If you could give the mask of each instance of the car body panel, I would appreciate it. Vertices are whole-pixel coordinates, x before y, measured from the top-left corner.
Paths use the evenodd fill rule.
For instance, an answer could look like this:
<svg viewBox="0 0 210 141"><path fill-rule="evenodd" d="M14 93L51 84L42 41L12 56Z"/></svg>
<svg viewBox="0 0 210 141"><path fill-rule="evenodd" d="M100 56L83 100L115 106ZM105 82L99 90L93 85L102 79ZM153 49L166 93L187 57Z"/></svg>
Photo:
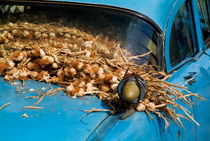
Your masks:
<svg viewBox="0 0 210 141"><path fill-rule="evenodd" d="M206 52L206 54L210 56L210 49L207 49Z"/></svg>
<svg viewBox="0 0 210 141"><path fill-rule="evenodd" d="M192 5L194 13L192 14L194 15L195 27L197 44L196 48L200 51L194 57L184 60L179 64L177 66L173 67L170 66L169 47L169 43L172 25L178 9L177 9L171 13L173 13L170 20L169 21L169 25L166 34L165 50L167 71L171 73L174 69L177 72L172 73L172 78L168 81L175 84L183 84L183 86L187 86L189 90L193 93L197 93L201 95L203 97L209 100L210 98L209 92L210 90L210 56L209 56L204 53L206 48L204 44L202 34L200 20L197 4L195 0L192 0ZM197 99L193 99L194 105L193 109L194 109L193 113L194 111L195 118L200 124L200 126L196 127L197 133L197 140L203 140L210 136L210 131L206 129L208 127L209 129L210 125L208 122L210 119L210 115L208 111L210 107L210 103L207 101L201 101ZM184 78L185 76L189 76L190 73L196 73L195 78L196 82L191 85L187 84L186 80ZM180 7L183 3L183 1L179 1L179 2ZM203 113L208 113L205 115ZM175 81L179 81L178 83Z"/></svg>
<svg viewBox="0 0 210 141"><path fill-rule="evenodd" d="M45 140L56 141L60 140L65 141L74 140L85 140L89 135L109 114L106 112L101 112L100 114L94 113L90 114L83 118L85 112L79 110L88 110L92 108L96 108L100 109L105 108L107 109L108 107L96 97L90 96L82 97L84 98L73 99L61 92L51 96L45 96L41 102L38 106L43 107L43 109L27 109L23 106L33 106L33 104L37 102L38 99L24 99L28 96L36 95L38 94L34 92L22 93L17 93L17 88L22 86L21 85L13 86L1 78L0 81L0 105L2 106L6 103L11 102L11 104L4 108L0 110L0 141L17 141L26 140L30 141ZM48 91L51 87L58 88L58 86L50 85L49 84L32 81L26 81L25 88L36 89L34 90L40 89L44 86ZM22 117L23 114L26 114L30 117Z"/></svg>
<svg viewBox="0 0 210 141"><path fill-rule="evenodd" d="M140 140L145 141L143 140L154 141L165 141L172 140L177 141L175 140L185 141L189 139L190 140L194 140L196 137L196 133L195 126L197 125L192 125L189 121L183 120L183 125L188 128L183 128L176 125L172 120L170 123L170 127L168 127L165 131L165 124L163 120L152 114L153 118L152 120L147 113L143 112L136 112L136 113L132 115L132 116L125 120L119 120L120 116L119 115L115 116L111 116L104 121L94 132L88 139L89 140L116 141L121 141Z"/></svg>
<svg viewBox="0 0 210 141"><path fill-rule="evenodd" d="M210 97L209 93L210 89L210 81L207 80L210 80L210 67L209 63L210 57L204 54L195 62L190 62L181 67L178 71L174 72L169 80L169 82L175 83L176 81L176 84L182 84L180 85L185 86L193 93L199 94L204 98L208 100L206 101L201 101L200 99L196 98L192 99L193 103L193 112L195 119L200 125L196 126L197 134L197 140L201 141L208 138L210 135L210 131L209 129L210 125L208 121L210 120L210 115L208 111L209 111L210 105L209 101ZM196 82L195 82L190 85L188 84L184 78L184 77L188 76L192 72L196 72L195 78ZM194 125L190 125L186 126L185 125L186 131L189 127ZM209 128L208 129L208 130L205 129Z"/></svg>
<svg viewBox="0 0 210 141"><path fill-rule="evenodd" d="M210 107L210 101L209 103L210 97L210 64L209 66L210 60L210 56L203 54L197 62L198 64L202 64L202 67L200 67L200 71L199 74L200 78L196 78L196 80L197 82L191 86L188 86L189 89L194 93L198 93L208 101L202 101L198 99L195 102L195 108L196 112L195 115L195 119L199 122L200 126L197 127L198 140L200 141L209 139L210 135L210 121L209 123L210 117L209 111Z"/></svg>

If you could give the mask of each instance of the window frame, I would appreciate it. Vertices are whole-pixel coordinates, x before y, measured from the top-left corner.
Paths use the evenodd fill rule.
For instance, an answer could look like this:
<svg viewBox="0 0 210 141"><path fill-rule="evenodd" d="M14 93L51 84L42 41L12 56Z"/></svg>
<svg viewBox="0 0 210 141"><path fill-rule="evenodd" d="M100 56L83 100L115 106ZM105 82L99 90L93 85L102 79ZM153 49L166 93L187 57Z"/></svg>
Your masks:
<svg viewBox="0 0 210 141"><path fill-rule="evenodd" d="M193 4L189 3L186 5L185 5L187 9L186 9L189 13L189 17L190 19L188 20L192 20L191 26L190 27L192 30L191 34L193 34L189 37L192 37L192 41L193 49L191 52L187 52L186 56L186 58L180 61L180 58L178 59L178 63L174 62L171 61L171 47L170 49L170 53L169 51L170 57L170 63L172 67L173 65L173 67L177 65L184 60L188 58L190 58L194 56L197 52L197 50L198 50L196 46L197 46L195 26L194 17L192 10L192 5ZM176 55L176 53L178 54L177 57L180 57L179 50L180 48L178 44L178 42L176 42L177 38L179 35L173 27L175 26L173 24L172 26L171 37L173 33L174 34L176 35L174 37L173 35L173 40L174 38L176 43L175 43L172 44L176 44L176 48L175 50L179 52L175 52ZM178 16L177 14L174 20L175 23L176 17ZM179 11L184 4L183 4L178 11ZM181 20L186 20L184 19L178 19ZM187 54L190 54L189 57ZM186 4L187 0L185 3ZM170 42L171 44L171 41Z"/></svg>
<svg viewBox="0 0 210 141"><path fill-rule="evenodd" d="M177 2L171 12L172 13L170 17L169 18L168 25L165 32L165 54L166 72L169 73L170 73L178 69L186 64L190 62L196 61L202 54L204 47L203 39L202 34L201 27L199 19L198 7L197 6L196 0L195 0L181 0ZM183 60L177 64L173 66L170 59L170 39L173 27L173 24L178 11L185 2L189 1L190 3L192 13L192 17L194 24L194 33L196 45L193 46L197 49L197 53L194 54L194 55Z"/></svg>

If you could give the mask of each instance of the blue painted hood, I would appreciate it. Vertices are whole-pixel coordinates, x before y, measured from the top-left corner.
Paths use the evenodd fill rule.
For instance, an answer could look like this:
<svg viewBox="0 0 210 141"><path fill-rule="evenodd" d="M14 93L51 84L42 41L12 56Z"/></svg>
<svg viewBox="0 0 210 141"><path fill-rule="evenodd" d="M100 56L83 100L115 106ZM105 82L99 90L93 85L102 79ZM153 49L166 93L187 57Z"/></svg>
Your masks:
<svg viewBox="0 0 210 141"><path fill-rule="evenodd" d="M32 92L18 94L16 88L19 86L13 86L8 83L1 78L0 81L0 107L6 103L10 102L13 103L0 110L0 141L20 141L24 140L31 141L47 140L54 141L63 141L72 140L76 141L82 140L86 140L90 133L108 116L108 112L93 113L88 115L82 119L82 118L85 113L78 109L86 110L90 110L92 108L100 108L98 109L107 108L105 104L101 102L98 98L92 96L88 96L81 98L73 99L68 96L63 93L65 92L59 92L52 96L46 96L37 106L43 107L43 109L25 109L24 106L31 106L36 103L38 99L25 99L25 97L32 95L38 95ZM52 87L59 87L51 85L34 81L27 81L25 88L40 89L43 87L49 89ZM22 117L23 114L27 114L29 116L28 118Z"/></svg>

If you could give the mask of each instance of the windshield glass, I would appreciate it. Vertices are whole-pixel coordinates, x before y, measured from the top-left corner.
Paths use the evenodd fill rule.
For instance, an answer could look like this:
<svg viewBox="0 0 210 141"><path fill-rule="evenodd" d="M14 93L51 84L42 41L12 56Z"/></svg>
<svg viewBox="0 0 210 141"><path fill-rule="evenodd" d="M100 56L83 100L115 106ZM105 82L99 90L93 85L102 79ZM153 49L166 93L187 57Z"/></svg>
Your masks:
<svg viewBox="0 0 210 141"><path fill-rule="evenodd" d="M18 26L23 26L27 24L35 29L35 30L40 31L41 25L47 26L47 24L51 25L55 25L56 35L60 33L59 32L59 26L66 27L66 31L59 34L65 34L66 37L75 38L75 40L81 39L79 34L87 33L92 36L92 39L84 39L80 42L90 41L85 43L87 46L92 44L93 41L96 41L94 46L98 46L101 48L97 50L104 53L104 57L113 58L119 52L115 52L116 48L120 47L125 59L129 59L129 57L139 55L145 54L149 53L150 54L140 58L130 59L134 61L139 64L143 64L148 62L150 59L150 62L157 63L156 55L156 51L157 43L158 36L154 28L147 23L143 20L138 17L125 14L121 12L108 9L99 8L69 7L28 6L1 5L1 14L0 25L7 25L8 23L12 23ZM49 30L47 31L45 36L49 36L51 30L49 26ZM111 50L106 49L107 45ZM41 31L43 35L44 31ZM76 33L78 31L81 33ZM153 57L150 55L153 54Z"/></svg>

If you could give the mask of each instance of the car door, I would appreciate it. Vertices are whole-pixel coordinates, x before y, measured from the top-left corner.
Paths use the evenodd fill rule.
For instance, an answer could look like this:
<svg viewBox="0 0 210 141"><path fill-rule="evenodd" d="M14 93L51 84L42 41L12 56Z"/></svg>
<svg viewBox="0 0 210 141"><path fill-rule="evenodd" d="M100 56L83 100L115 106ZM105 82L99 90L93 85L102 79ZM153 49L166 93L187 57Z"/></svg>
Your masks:
<svg viewBox="0 0 210 141"><path fill-rule="evenodd" d="M174 8L171 18L169 21L167 30L166 31L166 40L165 44L166 62L167 72L171 73L172 77L167 81L177 84L188 87L191 92L200 94L200 95L210 101L210 58L204 51L204 43L200 26L198 9L197 5L196 0L188 0L184 2L179 0L180 9ZM210 115L209 111L210 107L210 102L206 101L202 101L197 99L192 99L193 103L193 107L191 112L194 114L195 119L201 126L191 125L185 123L186 130L181 129L180 136L180 140L205 140L209 138L210 134L210 121Z"/></svg>

